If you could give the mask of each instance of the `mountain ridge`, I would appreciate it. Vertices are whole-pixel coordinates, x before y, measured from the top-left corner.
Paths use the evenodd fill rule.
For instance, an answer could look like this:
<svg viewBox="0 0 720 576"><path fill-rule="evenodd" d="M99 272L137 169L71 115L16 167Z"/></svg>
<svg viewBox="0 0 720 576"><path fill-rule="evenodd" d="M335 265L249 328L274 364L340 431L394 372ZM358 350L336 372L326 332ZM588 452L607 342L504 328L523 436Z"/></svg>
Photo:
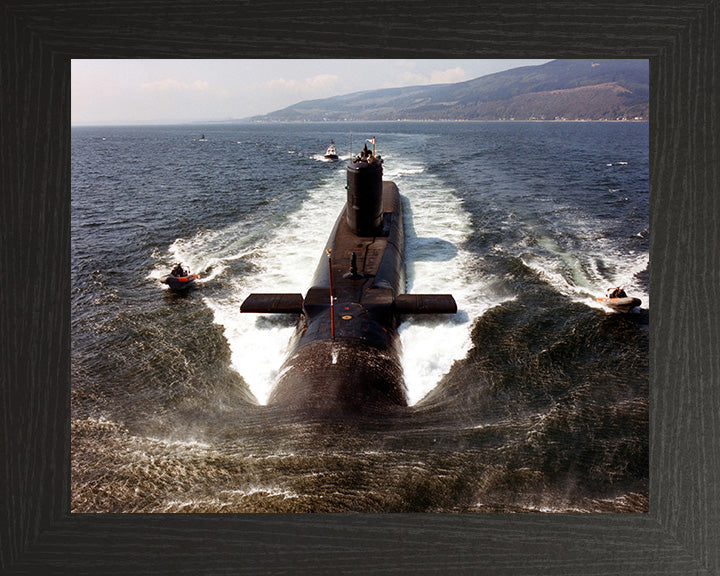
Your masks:
<svg viewBox="0 0 720 576"><path fill-rule="evenodd" d="M625 60L585 59L581 60L556 60L537 66L527 66L483 76L463 82L368 90L326 98L303 101L280 110L246 119L252 122L388 121L441 120L647 120L649 115L649 60Z"/></svg>

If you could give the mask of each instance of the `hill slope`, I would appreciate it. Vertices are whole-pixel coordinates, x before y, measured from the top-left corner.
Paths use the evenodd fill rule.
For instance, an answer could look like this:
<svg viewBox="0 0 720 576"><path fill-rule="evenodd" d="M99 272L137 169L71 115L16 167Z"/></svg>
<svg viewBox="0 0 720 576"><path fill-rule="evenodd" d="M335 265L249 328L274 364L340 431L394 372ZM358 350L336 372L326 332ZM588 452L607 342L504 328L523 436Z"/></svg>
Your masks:
<svg viewBox="0 0 720 576"><path fill-rule="evenodd" d="M528 120L532 119L605 120L647 118L649 113L649 64L647 60L556 60L542 65L518 68L459 83L363 91L319 100L305 101L267 115L252 117L250 121L263 122L410 120Z"/></svg>

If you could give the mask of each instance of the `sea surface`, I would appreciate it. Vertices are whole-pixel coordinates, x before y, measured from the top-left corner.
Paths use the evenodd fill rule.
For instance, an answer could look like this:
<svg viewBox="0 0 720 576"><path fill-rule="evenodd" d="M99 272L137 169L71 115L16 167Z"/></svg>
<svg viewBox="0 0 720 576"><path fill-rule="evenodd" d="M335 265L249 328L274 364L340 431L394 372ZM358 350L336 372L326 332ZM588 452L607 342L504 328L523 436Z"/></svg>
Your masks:
<svg viewBox="0 0 720 576"><path fill-rule="evenodd" d="M71 507L73 512L644 512L648 511L649 273L649 138L647 122L617 122L400 123L237 124L72 128L72 338ZM395 181L404 198L408 291L453 293L460 309L456 316L409 318L400 328L404 373L410 407L387 415L314 418L282 411L266 403L296 322L284 316L240 314L239 305L250 292L306 292L335 219L345 204L346 161L372 137L385 162L383 179ZM201 276L196 289L180 296L159 281L179 261ZM642 307L624 315L606 309L595 299L616 285L642 300ZM342 159L328 162L322 153L333 139Z"/></svg>

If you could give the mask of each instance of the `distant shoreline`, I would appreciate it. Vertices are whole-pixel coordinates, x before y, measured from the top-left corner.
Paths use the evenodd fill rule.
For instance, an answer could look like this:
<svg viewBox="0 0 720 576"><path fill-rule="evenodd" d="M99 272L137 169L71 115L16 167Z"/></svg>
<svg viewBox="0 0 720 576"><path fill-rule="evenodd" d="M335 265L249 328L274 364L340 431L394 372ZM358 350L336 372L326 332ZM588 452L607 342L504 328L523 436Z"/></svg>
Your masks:
<svg viewBox="0 0 720 576"><path fill-rule="evenodd" d="M71 128L101 128L124 127L152 127L175 126L244 125L281 125L286 124L290 125L327 124L351 124L364 123L368 124L391 123L513 123L637 123L648 123L650 118L640 119L610 120L601 119L583 120L542 120L538 119L516 120L415 120L408 119L404 120L345 120L281 121L254 121L232 120L214 120L158 123L152 124L71 124Z"/></svg>
<svg viewBox="0 0 720 576"><path fill-rule="evenodd" d="M399 119L393 120L318 120L276 121L246 121L229 122L227 123L259 124L320 124L343 123L526 123L530 122L561 123L569 123L608 122L616 123L633 122L648 122L650 118L641 118L637 119L617 119L613 120L605 119L590 119L586 120L580 119L454 119L432 120Z"/></svg>

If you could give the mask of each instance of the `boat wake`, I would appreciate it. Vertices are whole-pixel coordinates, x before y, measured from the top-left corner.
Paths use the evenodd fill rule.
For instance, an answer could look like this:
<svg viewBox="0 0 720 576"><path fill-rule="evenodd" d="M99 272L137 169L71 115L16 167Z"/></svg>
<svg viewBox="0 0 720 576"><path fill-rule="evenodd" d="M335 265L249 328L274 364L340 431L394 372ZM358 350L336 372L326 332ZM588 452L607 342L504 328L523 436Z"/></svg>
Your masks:
<svg viewBox="0 0 720 576"><path fill-rule="evenodd" d="M465 209L457 192L435 176L427 173L427 167L416 159L395 157L390 149L386 155L393 168L385 170L385 178L395 182L406 199L405 216L407 291L415 293L452 293L457 303L459 312L453 317L440 316L428 317L417 316L406 318L399 330L402 347L401 357L409 404L416 404L433 389L450 370L454 362L464 358L472 346L471 333L474 321L488 309L508 299L507 295L498 294L492 288L493 278L479 276L480 263L478 257L462 247L473 233L471 216Z"/></svg>
<svg viewBox="0 0 720 576"><path fill-rule="evenodd" d="M215 289L203 292L202 299L213 312L215 323L222 326L230 349L232 366L243 378L259 403L266 403L285 357L288 344L294 330L294 320L269 316L241 315L240 304L249 293L267 291L305 293L324 247L326 238L345 202L345 171L338 171L308 192L297 210L283 217L250 225L246 220L217 231L202 231L193 237L177 239L163 256L149 276L157 279L165 275L169 261L181 261L200 276L200 282ZM385 171L384 180L394 180L405 197L407 290L417 293L453 293L458 303L458 314L453 317L408 317L400 327L401 355L409 402L413 405L434 388L456 360L462 359L471 347L472 322L486 310L507 298L493 296L491 288L476 276L477 258L461 247L472 232L470 216L453 190L436 178L425 175L425 167L418 160L393 157L391 151L387 155L399 169Z"/></svg>
<svg viewBox="0 0 720 576"><path fill-rule="evenodd" d="M537 273L540 278L552 285L555 290L577 302L596 308L606 309L596 298L605 294L608 288L622 285L627 293L642 300L644 309L649 307L649 295L645 284L640 276L649 269L649 258L647 254L637 254L629 251L623 252L618 248L607 246L593 246L592 241L586 244L581 257L562 247L554 240L546 236L538 236L534 242L536 249L532 252L526 252L521 255L522 262Z"/></svg>

